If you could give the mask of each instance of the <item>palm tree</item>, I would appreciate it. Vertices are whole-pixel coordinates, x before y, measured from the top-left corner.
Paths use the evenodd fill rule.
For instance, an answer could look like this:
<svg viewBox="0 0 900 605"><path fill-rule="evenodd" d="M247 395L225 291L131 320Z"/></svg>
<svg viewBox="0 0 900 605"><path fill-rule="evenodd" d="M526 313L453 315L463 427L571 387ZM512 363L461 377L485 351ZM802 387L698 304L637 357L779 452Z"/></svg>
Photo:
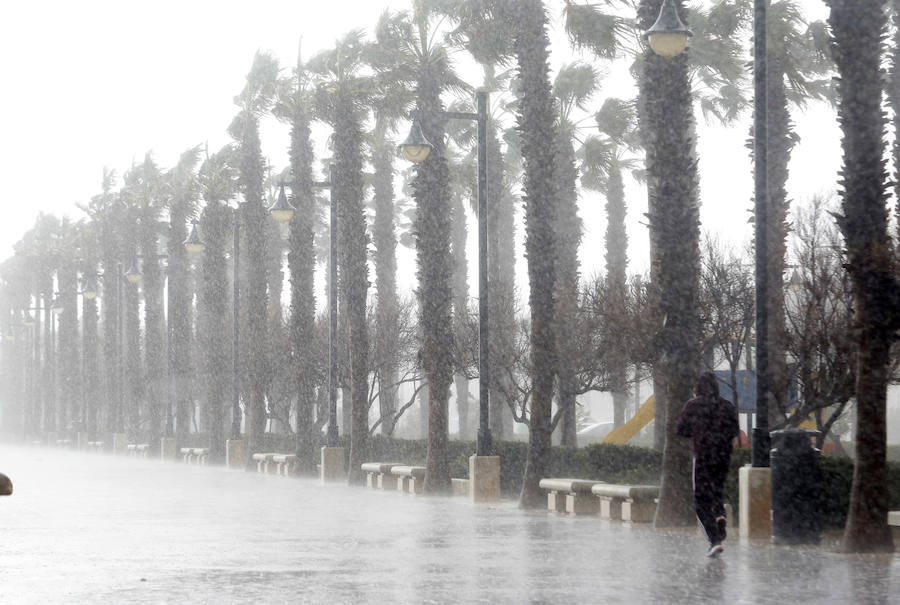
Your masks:
<svg viewBox="0 0 900 605"><path fill-rule="evenodd" d="M887 524L888 502L886 467L886 396L891 343L900 324L900 293L891 240L887 230L888 177L883 160L885 149L885 118L881 109L883 89L881 65L886 23L885 0L827 0L831 10L829 22L833 38L832 51L838 73L839 121L843 130L842 214L836 217L846 245L847 267L853 286L858 358L856 385L857 419L855 433L857 453L848 514L842 545L848 551L893 552L892 532Z"/></svg>
<svg viewBox="0 0 900 605"><path fill-rule="evenodd" d="M264 184L266 164L262 155L259 128L260 117L270 109L277 91L278 63L271 55L257 51L243 91L235 100L241 110L229 128L229 132L237 143L240 155L239 181L244 200L241 210L244 238L248 252L247 275L246 317L248 350L249 402L247 406L247 452L255 452L266 426L266 394L268 373L267 324L268 317L266 223L268 216L264 203Z"/></svg>
<svg viewBox="0 0 900 605"><path fill-rule="evenodd" d="M458 0L450 3L438 3L435 9L453 21L457 27L447 36L455 45L465 48L482 67L484 74L481 88L491 94L486 137L487 143L488 254L489 356L492 368L510 368L514 365L516 333L514 217L517 199L513 189L520 184L521 164L520 141L514 129L502 131L501 116L515 110L517 100L511 100L502 93L509 91L514 72L510 67L497 72L497 67L508 62L513 52L510 28L498 20L498 8L495 3L485 3L480 0ZM512 432L512 402L506 400L506 394L513 390L509 374L500 370L490 377L489 411L490 433L495 441L510 439ZM476 132L468 128L469 138L466 144L470 149ZM507 143L506 152L502 150L501 139Z"/></svg>
<svg viewBox="0 0 900 605"><path fill-rule="evenodd" d="M376 74L377 92L372 101L375 125L371 134L372 194L371 206L374 213L372 234L375 251L375 283L377 295L375 346L379 385L379 399L382 435L393 434L398 404L398 390L400 359L400 302L397 290L397 269L396 248L399 242L398 233L399 214L404 211L409 201L395 197L394 185L396 148L391 138L399 120L403 118L416 98L410 87L410 64L405 63L398 38L403 34L406 14L384 11L374 31L375 43L369 48L368 59Z"/></svg>
<svg viewBox="0 0 900 605"><path fill-rule="evenodd" d="M316 258L314 231L316 200L313 187L313 168L314 156L311 137L311 124L313 108L313 82L298 52L298 60L292 77L283 81L278 100L273 109L274 115L291 126L290 150L291 202L297 210L289 224L288 247L288 261L291 287L289 329L289 336L297 401L296 451L300 472L311 473L315 472L315 407L316 403L315 350L310 344L315 340L315 299L314 277Z"/></svg>
<svg viewBox="0 0 900 605"><path fill-rule="evenodd" d="M92 198L88 205L82 208L96 226L95 231L98 244L100 261L103 268L101 317L102 337L103 396L101 400L106 402L104 430L108 432L117 432L121 431L120 413L121 409L118 387L120 357L118 351L117 329L119 316L118 285L121 276L119 272L121 239L120 223L123 210L117 194L112 191L116 177L114 170L103 169L102 192Z"/></svg>
<svg viewBox="0 0 900 605"><path fill-rule="evenodd" d="M144 302L144 359L146 370L144 378L147 411L147 419L142 419L141 426L146 426L150 443L159 444L162 430L163 411L168 401L165 330L163 312L163 276L158 257L158 249L160 230L160 219L164 204L164 193L161 171L148 153L143 163L135 169L134 191L140 229L138 243L141 259L142 286Z"/></svg>
<svg viewBox="0 0 900 605"><path fill-rule="evenodd" d="M81 253L79 246L79 224L71 222L67 217L63 217L60 225L58 242L60 254L57 270L57 297L58 319L57 344L59 361L57 379L60 399L57 410L58 426L60 430L74 432L75 424L82 416L79 408L81 388L80 355L79 345L77 269L79 257Z"/></svg>
<svg viewBox="0 0 900 605"><path fill-rule="evenodd" d="M231 314L228 266L226 255L233 225L233 213L226 203L237 192L237 150L231 145L227 145L214 155L208 156L201 166L198 175L199 186L205 203L200 220L204 244L199 285L198 316L201 357L206 383L205 417L210 437L210 461L221 462L225 460L226 410L231 408L230 386L231 378L231 342L229 336L229 326L232 320Z"/></svg>
<svg viewBox="0 0 900 605"><path fill-rule="evenodd" d="M687 72L694 89L693 98L697 107L708 118L712 117L723 123L730 123L748 103L743 85L745 78L738 32L748 14L746 3L727 0L715 4L707 10L692 10L687 12L695 34L687 60ZM644 48L635 44L644 22L624 18L616 12L607 12L602 9L619 4L631 10L646 10L646 2L630 0L619 2L608 0L602 4L578 4L566 0L566 28L571 41L578 47L589 49L600 58L616 57L623 52L633 57L632 71L640 81L644 77L645 57ZM656 406L656 442L662 448L667 410L662 364L654 364L653 375ZM664 314L658 303L653 303L651 312L661 319ZM651 300L658 301L659 289L654 285L651 289ZM654 194L652 181L648 186L648 195L652 201ZM651 240L651 256L655 254L654 244ZM653 3L651 8L658 11L659 3ZM692 136L694 126L690 126Z"/></svg>
<svg viewBox="0 0 900 605"><path fill-rule="evenodd" d="M137 439L141 426L141 405L145 395L140 330L140 291L138 283L127 280L122 284L122 297L120 343L123 347L123 377L121 383L121 400L124 407L122 411L125 429L130 439ZM141 229L146 227L138 223L142 200L141 181L142 173L141 166L134 166L123 174L123 185L120 194L125 220L122 228L123 240L121 263L126 271L139 271L140 265L138 255Z"/></svg>
<svg viewBox="0 0 900 605"><path fill-rule="evenodd" d="M514 57L518 68L519 92L517 119L524 169L523 177L526 232L526 251L530 284L531 404L529 445L520 503L525 509L543 506L543 496L538 484L541 477L547 476L551 441L551 409L555 363L554 303L553 298L556 281L555 263L556 185L554 178L555 149L547 150L547 142L556 140L555 113L549 76L549 39L546 31L547 17L542 0L461 0L453 7L459 24L458 30L467 38L467 47L481 64L491 64Z"/></svg>
<svg viewBox="0 0 900 605"><path fill-rule="evenodd" d="M557 199L556 232L556 266L557 278L555 300L555 327L557 347L556 367L559 395L558 407L561 414L561 445L569 447L577 447L576 396L577 388L575 371L578 353L576 346L579 281L578 250L581 244L582 222L578 214L577 170L575 141L578 135L578 125L575 120L575 110L584 111L598 84L598 74L592 66L582 63L572 63L561 67L555 79L553 89L558 111L555 147Z"/></svg>
<svg viewBox="0 0 900 605"><path fill-rule="evenodd" d="M788 218L789 204L786 188L791 151L798 140L791 121L790 107L803 110L810 100L831 99L831 73L834 68L827 55L827 37L824 24L820 22L809 24L804 20L795 0L779 0L767 8L767 176L768 184L767 221L769 225L767 243L768 305L768 380L774 400L769 407L769 427L781 423L790 411L786 399L789 379L785 356L784 276L786 269L786 241L790 228Z"/></svg>
<svg viewBox="0 0 900 605"><path fill-rule="evenodd" d="M316 91L317 115L333 127L334 167L332 171L332 210L337 207L340 244L339 285L347 310L346 316L349 329L351 419L349 471L348 479L351 484L362 483L365 479L359 466L364 462L367 450L368 424L368 333L366 317L366 302L368 286L367 246L368 240L364 210L363 149L362 123L366 115L366 104L372 93L372 80L364 70L366 44L361 31L353 30L338 42L335 48L321 53L310 60L310 69L323 77Z"/></svg>
<svg viewBox="0 0 900 605"><path fill-rule="evenodd" d="M450 473L447 447L449 438L448 415L449 394L453 371L452 263L450 238L451 218L450 172L445 153L445 121L442 94L450 89L465 90L465 86L454 74L445 45L435 40L439 15L428 2L416 1L411 13L401 13L393 26L391 45L397 67L395 78L404 80L416 89L416 112L424 134L434 147L426 160L415 166L411 185L416 205L414 232L416 237L418 291L422 337L421 360L429 388L428 437L426 464L425 491L431 493L445 493L450 491Z"/></svg>
<svg viewBox="0 0 900 605"><path fill-rule="evenodd" d="M196 173L200 149L198 145L182 153L177 164L167 173L169 218L167 238L168 272L168 326L170 386L173 390L166 415L165 436L176 438L176 450L182 446L190 430L190 420L193 416L194 400L191 385L192 368L191 357L192 315L192 293L189 260L183 243L187 236L187 222L194 216L199 192Z"/></svg>
<svg viewBox="0 0 900 605"><path fill-rule="evenodd" d="M608 97L594 117L601 136L587 138L579 151L582 170L581 183L583 187L601 192L606 198L607 227L605 241L606 283L613 308L626 309L627 289L627 248L628 240L625 226L626 208L623 172L636 169L636 161L627 155L639 146L634 103ZM627 405L627 353L619 347L608 351L610 381L612 389L614 427L625 423L625 412Z"/></svg>
<svg viewBox="0 0 900 605"><path fill-rule="evenodd" d="M502 0L496 4L497 16L512 26L513 51L517 61L520 90L517 118L524 164L524 193L526 236L526 250L530 288L531 330L530 334L532 383L529 445L520 503L525 509L543 506L543 495L537 483L549 472L551 428L551 407L555 361L554 309L553 297L556 285L555 238L557 189L554 176L556 150L547 150L547 142L556 140L555 112L549 73L549 40L547 32L547 17L542 0Z"/></svg>
<svg viewBox="0 0 900 605"><path fill-rule="evenodd" d="M691 504L690 451L685 441L677 436L675 430L681 407L691 396L700 365L700 321L698 313L700 261L699 254L699 210L697 186L698 181L693 138L694 122L687 53L667 60L646 49L639 81L639 117L646 155L646 165L650 189L648 216L651 242L651 277L663 323L658 335L659 357L655 366L659 368L665 384L665 439L660 497L655 519L656 526L686 525L695 521ZM658 15L661 2L657 0L641 0L638 12L639 26L645 31L650 28Z"/></svg>
<svg viewBox="0 0 900 605"><path fill-rule="evenodd" d="M81 273L82 307L82 334L81 359L82 389L81 393L82 409L81 424L89 440L96 440L101 403L103 394L101 387L101 369L99 356L98 307L96 298L97 282L97 273L100 249L97 234L97 222L88 221L81 224L79 245L81 252L79 267ZM88 293L93 291L94 297Z"/></svg>

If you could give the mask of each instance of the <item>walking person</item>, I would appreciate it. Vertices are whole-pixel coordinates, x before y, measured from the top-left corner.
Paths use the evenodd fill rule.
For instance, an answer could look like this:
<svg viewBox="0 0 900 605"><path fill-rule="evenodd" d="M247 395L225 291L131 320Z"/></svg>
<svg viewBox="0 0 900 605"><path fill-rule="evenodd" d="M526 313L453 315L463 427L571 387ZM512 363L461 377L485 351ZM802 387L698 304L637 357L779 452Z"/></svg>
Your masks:
<svg viewBox="0 0 900 605"><path fill-rule="evenodd" d="M722 542L725 538L727 521L723 501L723 487L729 468L734 439L740 434L737 412L733 404L720 396L717 379L713 372L705 371L700 374L695 392L696 396L684 405L677 427L678 435L692 438L694 455L693 472L694 503L697 516L710 544L707 557L714 557L723 551Z"/></svg>

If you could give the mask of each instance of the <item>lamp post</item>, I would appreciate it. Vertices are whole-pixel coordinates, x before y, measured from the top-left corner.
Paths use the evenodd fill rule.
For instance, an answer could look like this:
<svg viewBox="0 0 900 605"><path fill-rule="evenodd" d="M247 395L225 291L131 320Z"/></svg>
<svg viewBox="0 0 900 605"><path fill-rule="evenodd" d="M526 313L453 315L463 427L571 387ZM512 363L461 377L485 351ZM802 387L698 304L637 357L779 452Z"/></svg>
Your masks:
<svg viewBox="0 0 900 605"><path fill-rule="evenodd" d="M478 182L477 187L479 274L479 423L476 446L476 456L490 456L492 450L491 435L489 423L489 390L490 380L489 367L488 284L487 150L487 140L488 92L480 89L476 94L476 113L458 112L438 112L442 117L468 120L477 122L477 149ZM428 157L432 146L424 136L417 116L414 116L409 135L405 141L398 147L404 158L413 163L420 163Z"/></svg>
<svg viewBox="0 0 900 605"><path fill-rule="evenodd" d="M756 426L753 431L752 448L752 467L769 467L769 441L768 404L771 391L769 372L768 309L769 278L767 268L768 244L768 184L767 161L767 110L766 85L767 77L766 54L766 0L754 0L754 162L755 203L754 207L756 300L756 370L757 374L756 397Z"/></svg>

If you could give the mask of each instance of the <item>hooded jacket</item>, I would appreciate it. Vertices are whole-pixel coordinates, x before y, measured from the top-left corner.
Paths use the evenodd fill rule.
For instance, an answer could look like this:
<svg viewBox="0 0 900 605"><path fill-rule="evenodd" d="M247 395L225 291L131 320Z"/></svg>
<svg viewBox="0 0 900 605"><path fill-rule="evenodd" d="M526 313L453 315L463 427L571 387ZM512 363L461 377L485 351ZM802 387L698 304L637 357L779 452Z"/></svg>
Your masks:
<svg viewBox="0 0 900 605"><path fill-rule="evenodd" d="M702 372L698 380L695 397L687 402L683 408L676 430L679 436L692 438L694 452L698 463L727 462L730 458L733 439L741 434L736 410L733 404L719 395L718 383L714 372Z"/></svg>

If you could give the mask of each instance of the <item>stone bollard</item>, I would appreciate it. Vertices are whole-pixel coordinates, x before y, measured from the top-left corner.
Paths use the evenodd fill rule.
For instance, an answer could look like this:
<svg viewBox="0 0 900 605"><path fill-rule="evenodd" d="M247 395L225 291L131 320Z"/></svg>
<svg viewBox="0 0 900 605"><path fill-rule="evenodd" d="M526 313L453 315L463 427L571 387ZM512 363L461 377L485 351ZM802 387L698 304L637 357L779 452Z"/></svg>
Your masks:
<svg viewBox="0 0 900 605"><path fill-rule="evenodd" d="M344 448L338 447L330 447L326 446L321 448L321 470L320 475L322 482L346 481L347 477L344 467Z"/></svg>
<svg viewBox="0 0 900 605"><path fill-rule="evenodd" d="M741 537L756 538L771 538L772 533L771 514L771 469L767 467L753 467L748 465L739 468L739 533Z"/></svg>
<svg viewBox="0 0 900 605"><path fill-rule="evenodd" d="M177 449L176 446L176 439L173 437L162 437L160 443L160 456L161 460L175 461Z"/></svg>
<svg viewBox="0 0 900 605"><path fill-rule="evenodd" d="M124 433L112 433L113 445L112 452L114 455L125 454L127 453L127 435Z"/></svg>
<svg viewBox="0 0 900 605"><path fill-rule="evenodd" d="M247 462L247 454L244 440L236 440L230 439L226 441L226 467L239 470L245 470Z"/></svg>
<svg viewBox="0 0 900 605"><path fill-rule="evenodd" d="M495 502L500 500L500 456L480 456L474 455L469 457L469 494L473 502Z"/></svg>

